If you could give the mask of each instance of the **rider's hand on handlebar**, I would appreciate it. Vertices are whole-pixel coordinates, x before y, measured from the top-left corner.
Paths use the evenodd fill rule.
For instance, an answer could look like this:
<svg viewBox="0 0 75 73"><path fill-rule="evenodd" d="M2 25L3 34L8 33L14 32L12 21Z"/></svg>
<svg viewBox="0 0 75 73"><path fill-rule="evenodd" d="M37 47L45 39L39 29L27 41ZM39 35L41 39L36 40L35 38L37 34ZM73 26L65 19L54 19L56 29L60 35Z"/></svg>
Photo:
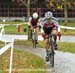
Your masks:
<svg viewBox="0 0 75 73"><path fill-rule="evenodd" d="M42 32L42 37L47 38L49 37L47 34L43 33Z"/></svg>
<svg viewBox="0 0 75 73"><path fill-rule="evenodd" d="M45 37L45 33L42 33L42 37Z"/></svg>

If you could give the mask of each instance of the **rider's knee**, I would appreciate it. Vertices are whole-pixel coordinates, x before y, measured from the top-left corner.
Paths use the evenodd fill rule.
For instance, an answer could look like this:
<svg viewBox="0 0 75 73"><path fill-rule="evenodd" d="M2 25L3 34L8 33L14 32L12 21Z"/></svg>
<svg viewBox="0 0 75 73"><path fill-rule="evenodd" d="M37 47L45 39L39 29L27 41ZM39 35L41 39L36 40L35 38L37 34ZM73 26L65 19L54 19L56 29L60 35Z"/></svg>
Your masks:
<svg viewBox="0 0 75 73"><path fill-rule="evenodd" d="M52 35L57 36L57 32L58 31L54 30L52 31Z"/></svg>
<svg viewBox="0 0 75 73"><path fill-rule="evenodd" d="M43 40L45 41L45 44L48 44L48 39Z"/></svg>

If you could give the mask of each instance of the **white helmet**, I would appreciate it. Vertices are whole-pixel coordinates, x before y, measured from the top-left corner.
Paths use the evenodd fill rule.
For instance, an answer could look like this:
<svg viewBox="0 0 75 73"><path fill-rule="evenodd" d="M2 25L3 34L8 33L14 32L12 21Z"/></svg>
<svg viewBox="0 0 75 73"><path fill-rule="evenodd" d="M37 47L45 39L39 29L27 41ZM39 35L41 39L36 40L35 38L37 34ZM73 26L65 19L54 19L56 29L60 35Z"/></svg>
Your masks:
<svg viewBox="0 0 75 73"><path fill-rule="evenodd" d="M49 11L45 13L45 18L49 18L53 17L53 16L52 12Z"/></svg>
<svg viewBox="0 0 75 73"><path fill-rule="evenodd" d="M39 18L38 17L38 13L34 12L36 13L33 13L32 17L35 19Z"/></svg>

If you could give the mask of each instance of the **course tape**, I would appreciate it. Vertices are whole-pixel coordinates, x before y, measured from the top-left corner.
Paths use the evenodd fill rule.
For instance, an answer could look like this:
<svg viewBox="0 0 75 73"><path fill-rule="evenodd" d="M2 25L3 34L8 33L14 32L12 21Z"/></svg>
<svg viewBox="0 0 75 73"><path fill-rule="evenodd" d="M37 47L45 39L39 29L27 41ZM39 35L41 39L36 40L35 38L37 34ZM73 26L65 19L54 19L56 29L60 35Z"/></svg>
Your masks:
<svg viewBox="0 0 75 73"><path fill-rule="evenodd" d="M75 27L71 27L65 26L60 26L60 28L67 29L75 30ZM13 24L12 25L17 25L28 24L28 22L24 22L24 23ZM1 25L7 26L11 25L11 24L0 24Z"/></svg>
<svg viewBox="0 0 75 73"><path fill-rule="evenodd" d="M64 26L60 26L60 28L68 29L75 30L75 27L70 27Z"/></svg>

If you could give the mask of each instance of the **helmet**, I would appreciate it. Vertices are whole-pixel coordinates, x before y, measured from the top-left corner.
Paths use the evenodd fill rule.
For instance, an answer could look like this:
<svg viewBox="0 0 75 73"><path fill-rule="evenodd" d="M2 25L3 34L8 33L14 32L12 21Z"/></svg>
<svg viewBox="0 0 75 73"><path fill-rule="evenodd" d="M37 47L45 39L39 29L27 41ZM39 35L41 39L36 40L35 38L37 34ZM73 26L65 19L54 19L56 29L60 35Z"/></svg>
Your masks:
<svg viewBox="0 0 75 73"><path fill-rule="evenodd" d="M38 17L38 13L34 12L36 13L33 13L32 17L35 19L39 18Z"/></svg>
<svg viewBox="0 0 75 73"><path fill-rule="evenodd" d="M49 11L45 13L45 18L49 18L53 17L53 16L52 12Z"/></svg>

